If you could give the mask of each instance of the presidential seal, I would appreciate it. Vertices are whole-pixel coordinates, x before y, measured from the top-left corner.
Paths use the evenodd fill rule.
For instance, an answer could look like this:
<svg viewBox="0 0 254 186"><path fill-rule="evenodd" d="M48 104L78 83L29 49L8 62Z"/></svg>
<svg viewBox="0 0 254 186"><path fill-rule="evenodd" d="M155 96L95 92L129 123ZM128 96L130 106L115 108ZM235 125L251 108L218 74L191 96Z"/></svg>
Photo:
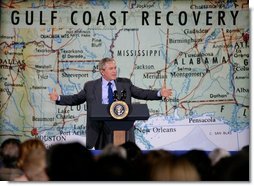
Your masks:
<svg viewBox="0 0 254 186"><path fill-rule="evenodd" d="M116 101L112 103L110 107L110 115L114 118L119 120L123 119L127 116L129 112L129 108L127 104L125 103L127 102L121 101Z"/></svg>

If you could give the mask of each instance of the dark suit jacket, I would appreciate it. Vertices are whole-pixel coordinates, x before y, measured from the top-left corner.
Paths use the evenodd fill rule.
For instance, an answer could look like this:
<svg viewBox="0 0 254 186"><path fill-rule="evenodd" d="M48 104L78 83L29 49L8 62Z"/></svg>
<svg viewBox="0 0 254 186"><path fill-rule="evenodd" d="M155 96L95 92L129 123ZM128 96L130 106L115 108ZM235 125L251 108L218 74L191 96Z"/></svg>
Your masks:
<svg viewBox="0 0 254 186"><path fill-rule="evenodd" d="M87 102L87 112L89 113L90 109L91 109L91 105L95 104L102 104L102 78L91 81L86 82L83 89L79 93L72 95L61 95L60 101L56 101L56 104L61 105L71 105L69 106L77 105ZM112 142L112 132L107 128L101 122L97 122L91 121L87 114L86 136L86 140L87 148L91 148L96 147L96 149L102 149L107 144ZM129 79L123 78L117 78L115 81L117 91L120 95L121 90L126 89L126 100L125 100L127 104L131 104L131 96L137 99L148 100L159 100L162 98L157 96L158 90L147 90L139 88L133 85ZM134 142L134 131L132 127L129 133L129 140ZM103 137L99 136L103 133Z"/></svg>

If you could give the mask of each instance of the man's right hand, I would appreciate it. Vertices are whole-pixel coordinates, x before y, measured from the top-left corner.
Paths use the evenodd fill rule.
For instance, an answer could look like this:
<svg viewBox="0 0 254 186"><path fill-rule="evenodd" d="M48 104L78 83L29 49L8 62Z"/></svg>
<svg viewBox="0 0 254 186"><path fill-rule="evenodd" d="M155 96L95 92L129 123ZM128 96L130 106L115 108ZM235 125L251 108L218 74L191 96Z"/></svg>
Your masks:
<svg viewBox="0 0 254 186"><path fill-rule="evenodd" d="M53 101L57 101L59 96L58 93L57 93L55 88L54 88L52 93L49 93L50 100Z"/></svg>

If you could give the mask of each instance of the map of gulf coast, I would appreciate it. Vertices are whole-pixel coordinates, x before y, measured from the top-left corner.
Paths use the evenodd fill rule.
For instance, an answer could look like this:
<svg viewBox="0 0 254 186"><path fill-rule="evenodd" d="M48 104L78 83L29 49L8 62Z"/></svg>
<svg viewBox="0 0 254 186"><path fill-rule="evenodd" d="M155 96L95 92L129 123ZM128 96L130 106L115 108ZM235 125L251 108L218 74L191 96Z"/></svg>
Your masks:
<svg viewBox="0 0 254 186"><path fill-rule="evenodd" d="M249 8L248 1L234 1L230 2L218 1L150 1L79 1L75 2L63 1L29 1L13 3L7 0L1 1L0 54L0 124L0 141L10 137L15 137L23 140L31 138L40 138L48 147L55 143L63 143L77 140L85 145L86 139L86 120L87 110L86 103L75 106L60 106L51 101L48 94L55 88L58 94L69 95L78 93L87 81L94 80L100 78L98 63L103 57L113 57L117 63L118 76L131 79L134 85L145 89L158 90L164 86L172 89L173 95L169 100L149 101L132 99L133 104L147 104L150 112L150 118L146 121L141 120L134 122L136 143L143 150L159 149L172 150L181 150L200 149L210 151L218 147L231 151L235 151L250 143L250 97L249 18Z"/></svg>

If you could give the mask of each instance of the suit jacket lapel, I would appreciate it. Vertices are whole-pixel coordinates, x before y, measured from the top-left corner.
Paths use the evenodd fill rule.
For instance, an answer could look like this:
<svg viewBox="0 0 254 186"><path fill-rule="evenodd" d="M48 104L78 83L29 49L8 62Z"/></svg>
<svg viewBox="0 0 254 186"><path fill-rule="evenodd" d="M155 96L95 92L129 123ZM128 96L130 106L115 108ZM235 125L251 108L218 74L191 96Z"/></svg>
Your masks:
<svg viewBox="0 0 254 186"><path fill-rule="evenodd" d="M97 103L102 103L102 79L100 78L96 80L95 79L95 83L93 89L94 89L93 93L94 92L95 99Z"/></svg>
<svg viewBox="0 0 254 186"><path fill-rule="evenodd" d="M117 81L118 79L115 80L116 88L118 93L118 97L121 98L121 92L123 89L123 88L122 84Z"/></svg>

